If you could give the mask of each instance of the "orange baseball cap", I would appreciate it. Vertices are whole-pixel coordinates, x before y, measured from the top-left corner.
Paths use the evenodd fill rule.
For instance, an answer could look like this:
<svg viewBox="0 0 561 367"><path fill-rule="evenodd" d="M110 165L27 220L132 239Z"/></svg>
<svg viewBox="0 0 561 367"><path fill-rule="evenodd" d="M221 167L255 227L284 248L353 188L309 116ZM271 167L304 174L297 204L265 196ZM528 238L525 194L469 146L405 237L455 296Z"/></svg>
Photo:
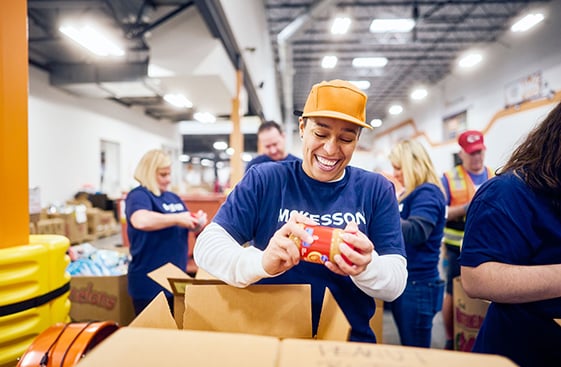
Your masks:
<svg viewBox="0 0 561 367"><path fill-rule="evenodd" d="M353 84L347 81L341 80L332 80L330 81L323 81L313 86L308 96L303 112L295 111L295 114L305 117L329 117L344 120L366 128L372 129L372 126L366 123L366 111L367 95Z"/></svg>

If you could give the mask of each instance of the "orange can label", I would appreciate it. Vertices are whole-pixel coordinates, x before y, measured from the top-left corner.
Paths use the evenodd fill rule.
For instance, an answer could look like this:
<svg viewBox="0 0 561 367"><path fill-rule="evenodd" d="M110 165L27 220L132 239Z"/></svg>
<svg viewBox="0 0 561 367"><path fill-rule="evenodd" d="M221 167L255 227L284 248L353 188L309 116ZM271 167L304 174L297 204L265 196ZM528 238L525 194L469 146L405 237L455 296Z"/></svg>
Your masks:
<svg viewBox="0 0 561 367"><path fill-rule="evenodd" d="M302 260L309 262L322 264L328 261L334 262L334 257L336 254L340 254L339 246L343 241L341 236L345 232L341 229L322 226L304 225L304 229L313 237L313 241L310 243L303 241L299 238L294 236L291 237L293 241L297 244L300 250L300 256ZM346 258L344 259L350 263Z"/></svg>

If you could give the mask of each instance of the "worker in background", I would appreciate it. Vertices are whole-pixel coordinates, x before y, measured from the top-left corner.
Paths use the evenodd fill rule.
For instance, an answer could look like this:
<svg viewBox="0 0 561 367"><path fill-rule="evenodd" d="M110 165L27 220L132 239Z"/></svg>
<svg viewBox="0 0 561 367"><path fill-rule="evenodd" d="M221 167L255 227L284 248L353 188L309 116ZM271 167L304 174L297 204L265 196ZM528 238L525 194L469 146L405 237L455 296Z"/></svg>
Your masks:
<svg viewBox="0 0 561 367"><path fill-rule="evenodd" d="M134 178L141 184L128 193L126 199L126 217L128 221L127 232L130 243L131 261L128 270L128 290L133 302L135 313L139 314L158 293L164 291L170 308L173 313L173 295L147 276L148 273L168 263L172 263L186 272L188 251L188 237L189 231L200 232L207 223L207 214L201 210L191 213L179 196L168 189L171 182L171 158L162 150L157 149L149 151L142 157L135 170Z"/></svg>
<svg viewBox="0 0 561 367"><path fill-rule="evenodd" d="M269 120L261 124L258 129L257 134L259 152L263 153L250 160L246 166L246 172L253 165L265 162L291 160L299 159L295 156L286 152L285 141L285 135L280 125L274 121Z"/></svg>
<svg viewBox="0 0 561 367"><path fill-rule="evenodd" d="M392 313L397 326L402 345L430 348L431 344L433 318L442 308L445 283L441 278L438 267L445 220L446 207L444 189L430 157L423 145L415 140L403 140L394 146L390 152L389 158L393 168L393 176L403 190L398 198L402 228L406 251L408 276L407 285L403 294L391 303Z"/></svg>
<svg viewBox="0 0 561 367"><path fill-rule="evenodd" d="M459 153L461 163L443 175L442 182L445 189L447 201L447 219L444 231L445 254L448 264L446 278L447 284L443 304L442 313L447 341L444 349L453 349L453 279L461 274L458 260L463 238L467 209L477 189L490 178L494 176L493 171L484 165L486 148L483 135L480 131L469 130L462 133L457 140L461 149Z"/></svg>

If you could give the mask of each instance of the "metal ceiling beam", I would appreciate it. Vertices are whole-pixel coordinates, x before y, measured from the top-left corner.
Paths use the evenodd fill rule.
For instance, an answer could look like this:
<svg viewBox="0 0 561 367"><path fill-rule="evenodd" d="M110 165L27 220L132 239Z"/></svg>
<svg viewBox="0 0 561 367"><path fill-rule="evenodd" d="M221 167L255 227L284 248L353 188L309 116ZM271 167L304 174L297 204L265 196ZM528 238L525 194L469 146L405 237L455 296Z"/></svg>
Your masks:
<svg viewBox="0 0 561 367"><path fill-rule="evenodd" d="M469 5L481 5L513 3L518 4L524 4L544 2L544 0L457 0L449 1L435 0L410 0L406 1L337 1L337 7L349 8L356 7L407 7L415 5L419 6L446 5L456 6ZM283 9L290 9L307 8L310 4L307 2L299 2L286 3L282 2L280 3L267 5L266 10Z"/></svg>
<svg viewBox="0 0 561 367"><path fill-rule="evenodd" d="M225 14L219 1L217 0L195 0L196 5L211 34L216 38L220 39L232 63L237 70L241 70L243 75L243 82L248 96L249 110L250 114L258 116L264 121L265 119L261 103L258 96L253 82L245 64L241 60L241 51L236 41Z"/></svg>
<svg viewBox="0 0 561 367"><path fill-rule="evenodd" d="M58 86L80 83L118 82L125 81L135 81L140 80L147 75L148 61L143 62L127 63L88 64L84 63L77 64L73 63L49 63L48 66L50 71L49 76L51 85Z"/></svg>
<svg viewBox="0 0 561 367"><path fill-rule="evenodd" d="M28 9L54 9L58 8L71 9L98 8L103 8L106 6L99 0L60 0L56 1L50 0L27 0Z"/></svg>

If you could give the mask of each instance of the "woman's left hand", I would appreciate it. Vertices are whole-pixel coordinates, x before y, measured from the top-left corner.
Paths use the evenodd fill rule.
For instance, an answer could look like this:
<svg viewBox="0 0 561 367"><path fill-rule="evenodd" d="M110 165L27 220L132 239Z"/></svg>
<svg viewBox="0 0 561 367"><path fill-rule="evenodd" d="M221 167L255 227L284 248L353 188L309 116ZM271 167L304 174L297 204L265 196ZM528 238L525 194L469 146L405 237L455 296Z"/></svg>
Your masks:
<svg viewBox="0 0 561 367"><path fill-rule="evenodd" d="M334 262L328 261L324 264L328 269L340 275L357 275L363 272L372 260L372 252L374 249L374 245L367 236L358 229L358 225L351 221L346 227L342 236L343 241L339 246L341 254L334 255Z"/></svg>

